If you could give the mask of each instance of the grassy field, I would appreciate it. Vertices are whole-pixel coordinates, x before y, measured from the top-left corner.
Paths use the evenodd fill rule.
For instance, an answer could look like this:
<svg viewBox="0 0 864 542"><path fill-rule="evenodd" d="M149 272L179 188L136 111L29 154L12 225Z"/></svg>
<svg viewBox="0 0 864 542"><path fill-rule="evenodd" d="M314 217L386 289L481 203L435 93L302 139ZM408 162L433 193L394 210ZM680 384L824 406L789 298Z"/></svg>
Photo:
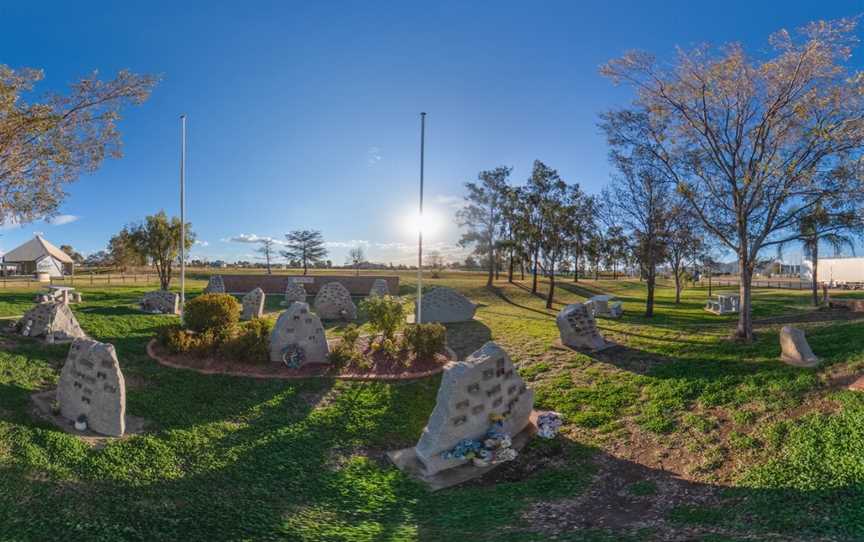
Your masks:
<svg viewBox="0 0 864 542"><path fill-rule="evenodd" d="M144 344L172 317L141 314L135 307L144 287L82 288L86 301L73 309L89 335L116 345L127 383L129 413L149 420L148 433L94 448L30 416L29 394L55 384L67 347L5 340L0 351L0 540L120 540L475 541L750 540L864 540L864 398L844 388L864 365L864 323L854 320L832 320L808 306L808 292L761 290L754 295L757 341L745 346L728 340L735 319L704 313L705 290L686 290L681 304L675 306L671 289L661 288L654 319L641 317L644 289L637 281L585 281L560 283L553 311L523 283L499 282L489 291L481 274L455 273L428 282L453 286L481 304L474 322L448 326L448 341L463 356L490 339L503 344L536 394L538 407L563 412L568 422L563 435L553 441L534 441L519 458L478 483L431 494L386 463L383 452L415 443L434 404L438 378L403 384L352 383L321 379L291 382L212 376L163 368L147 358ZM618 321L600 320L603 334L620 345L593 356L551 348L558 331L553 320L558 309L602 290L623 299L626 315ZM785 321L805 328L814 351L826 361L818 370L788 368L779 362L778 328ZM32 305L33 290L0 291L0 316L20 315ZM411 295L414 276L405 272L400 294ZM189 290L199 292L206 282L194 279ZM279 311L278 300L269 299L267 311Z"/></svg>

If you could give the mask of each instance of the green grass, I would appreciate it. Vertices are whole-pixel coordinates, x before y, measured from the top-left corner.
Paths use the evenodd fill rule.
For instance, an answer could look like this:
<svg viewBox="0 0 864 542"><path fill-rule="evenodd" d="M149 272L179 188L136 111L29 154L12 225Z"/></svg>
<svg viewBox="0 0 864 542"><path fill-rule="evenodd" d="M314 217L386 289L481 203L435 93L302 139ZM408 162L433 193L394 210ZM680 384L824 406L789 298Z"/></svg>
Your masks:
<svg viewBox="0 0 864 542"><path fill-rule="evenodd" d="M804 324L812 347L826 362L817 370L789 368L779 362L778 326L759 326L755 343L744 345L727 340L735 318L704 313L705 290L686 290L681 304L675 306L670 288L659 288L655 319L643 318L644 288L638 281L562 282L552 311L525 286L498 282L488 291L480 274L454 273L428 282L455 287L480 304L475 322L448 326L448 343L463 357L491 338L503 345L535 391L537 406L564 413L567 433L552 441L537 440L492 483L469 485L432 494L387 464L382 453L415 443L433 407L439 379L399 384L338 382L333 380L269 381L203 375L163 368L147 358L143 349L156 330L174 317L141 314L135 306L145 287L81 288L86 302L73 308L88 334L116 345L128 387L128 411L152 422L146 433L94 448L29 416L29 394L55 384L66 348L23 341L0 352L0 540L74 539L79 540L288 540L307 541L546 540L524 517L532 506L578 498L592 480L604 455L623 467L631 462L618 457L634 443L648 443L671 460L692 455L691 482L720 490L716 501L678 502L660 520L670 529L705 529L703 540L728 540L765 535L864 540L864 399L851 392L838 393L825 384L829 371L855 371L864 357L864 324L854 321ZM597 356L551 348L558 334L554 319L559 308L600 291L614 293L625 302L624 318L598 321L604 335L622 345ZM808 292L766 290L755 292L755 318L809 313ZM624 524L572 531L558 540L641 540L662 537ZM622 491L636 499L664 499L664 486L653 479L665 473L646 463ZM32 305L34 290L0 291L0 316L20 315ZM274 317L280 309L278 297L270 297L266 308ZM413 276L403 273L403 295L412 293ZM193 296L205 285L204 279L189 281ZM832 406L818 411L809 407L815 401Z"/></svg>

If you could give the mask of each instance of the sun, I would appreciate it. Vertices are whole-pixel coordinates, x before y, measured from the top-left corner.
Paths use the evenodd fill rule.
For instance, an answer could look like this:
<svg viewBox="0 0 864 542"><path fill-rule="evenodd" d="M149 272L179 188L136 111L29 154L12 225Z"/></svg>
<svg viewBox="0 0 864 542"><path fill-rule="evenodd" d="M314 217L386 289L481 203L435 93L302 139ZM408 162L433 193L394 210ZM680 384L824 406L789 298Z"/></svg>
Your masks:
<svg viewBox="0 0 864 542"><path fill-rule="evenodd" d="M434 212L425 211L422 216L417 212L405 215L402 220L402 228L405 233L415 235L422 231L423 235L429 235L435 233L440 229L441 223L440 219Z"/></svg>

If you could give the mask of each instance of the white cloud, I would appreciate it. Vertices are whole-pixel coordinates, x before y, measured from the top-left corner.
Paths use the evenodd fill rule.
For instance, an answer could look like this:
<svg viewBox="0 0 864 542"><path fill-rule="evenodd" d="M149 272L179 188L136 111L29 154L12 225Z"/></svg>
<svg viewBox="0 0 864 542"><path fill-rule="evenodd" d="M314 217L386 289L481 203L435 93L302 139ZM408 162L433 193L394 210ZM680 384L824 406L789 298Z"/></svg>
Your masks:
<svg viewBox="0 0 864 542"><path fill-rule="evenodd" d="M382 160L383 156L381 155L380 148L376 146L373 146L368 149L367 154L367 163L369 166L373 166Z"/></svg>
<svg viewBox="0 0 864 542"><path fill-rule="evenodd" d="M324 242L324 246L328 248L353 248L357 246L370 246L371 243L367 240L348 240L344 241L328 241Z"/></svg>
<svg viewBox="0 0 864 542"><path fill-rule="evenodd" d="M0 223L0 230L11 230L20 228L21 226L20 222L13 218L7 220Z"/></svg>
<svg viewBox="0 0 864 542"><path fill-rule="evenodd" d="M267 240L272 241L276 244L284 244L284 242L280 241L268 236L260 236L256 234L241 234L227 238L221 240L224 242L255 243L260 243Z"/></svg>
<svg viewBox="0 0 864 542"><path fill-rule="evenodd" d="M80 219L78 216L69 214L61 214L50 218L45 221L51 225L58 226L72 223Z"/></svg>
<svg viewBox="0 0 864 542"><path fill-rule="evenodd" d="M201 247L207 247L209 246L209 242L205 240L196 240L195 239L194 244Z"/></svg>

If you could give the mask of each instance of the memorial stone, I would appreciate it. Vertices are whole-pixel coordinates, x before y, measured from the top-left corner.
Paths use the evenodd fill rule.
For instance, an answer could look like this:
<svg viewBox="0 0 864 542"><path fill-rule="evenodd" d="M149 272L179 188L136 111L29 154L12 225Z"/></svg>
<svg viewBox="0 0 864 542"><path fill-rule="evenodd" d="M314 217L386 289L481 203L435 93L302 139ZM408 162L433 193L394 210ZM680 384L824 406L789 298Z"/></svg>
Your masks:
<svg viewBox="0 0 864 542"><path fill-rule="evenodd" d="M600 334L596 326L596 322L587 304L576 303L564 307L559 313L556 319L562 344L574 348L593 350L599 350L609 345Z"/></svg>
<svg viewBox="0 0 864 542"><path fill-rule="evenodd" d="M125 433L125 383L113 345L89 339L76 339L71 346L59 380L57 395L61 416L76 423L83 415L90 430L105 435L119 437Z"/></svg>
<svg viewBox="0 0 864 542"><path fill-rule="evenodd" d="M468 460L444 456L465 439L478 440L485 436L494 422L501 421L500 431L514 437L528 425L533 406L533 392L526 387L506 352L494 342L487 342L483 347L472 354L465 361L451 362L445 369L437 395L435 407L415 449L417 458L423 466L424 475L428 476L464 464Z"/></svg>
<svg viewBox="0 0 864 542"><path fill-rule="evenodd" d="M162 290L146 292L141 302L141 309L145 312L157 314L179 314L179 294L173 292Z"/></svg>
<svg viewBox="0 0 864 542"><path fill-rule="evenodd" d="M318 292L314 301L314 309L318 316L323 320L355 320L357 316L357 310L347 289L340 282L329 282L322 287Z"/></svg>
<svg viewBox="0 0 864 542"><path fill-rule="evenodd" d="M807 341L803 330L790 326L783 326L779 335L781 350L781 360L786 364L799 367L814 367L820 364L819 358L813 353Z"/></svg>
<svg viewBox="0 0 864 542"><path fill-rule="evenodd" d="M371 297L374 296L385 296L390 294L388 285L386 279L375 279L368 295Z"/></svg>
<svg viewBox="0 0 864 542"><path fill-rule="evenodd" d="M428 323L432 322L445 323L465 322L473 319L477 307L467 298L453 289L445 287L437 287L421 297L422 309L422 323Z"/></svg>
<svg viewBox="0 0 864 542"><path fill-rule="evenodd" d="M209 280L207 285L204 290L204 293L226 293L224 281L221 275L212 275Z"/></svg>
<svg viewBox="0 0 864 542"><path fill-rule="evenodd" d="M25 336L44 337L48 342L67 341L72 339L86 337L71 309L67 304L59 301L39 303L26 313L18 322L18 332Z"/></svg>
<svg viewBox="0 0 864 542"><path fill-rule="evenodd" d="M324 363L328 361L329 349L323 326L319 317L310 311L307 303L298 301L292 303L279 317L271 332L269 340L270 360L274 362L281 362L292 368L298 368L308 363Z"/></svg>
<svg viewBox="0 0 864 542"><path fill-rule="evenodd" d="M307 293L303 284L295 281L289 281L286 286L284 300L286 305L289 305L294 302L301 302L305 303L307 298Z"/></svg>
<svg viewBox="0 0 864 542"><path fill-rule="evenodd" d="M263 316L263 312L265 300L265 293L260 287L256 287L242 298L242 309L241 320L251 320L256 318L260 318Z"/></svg>

